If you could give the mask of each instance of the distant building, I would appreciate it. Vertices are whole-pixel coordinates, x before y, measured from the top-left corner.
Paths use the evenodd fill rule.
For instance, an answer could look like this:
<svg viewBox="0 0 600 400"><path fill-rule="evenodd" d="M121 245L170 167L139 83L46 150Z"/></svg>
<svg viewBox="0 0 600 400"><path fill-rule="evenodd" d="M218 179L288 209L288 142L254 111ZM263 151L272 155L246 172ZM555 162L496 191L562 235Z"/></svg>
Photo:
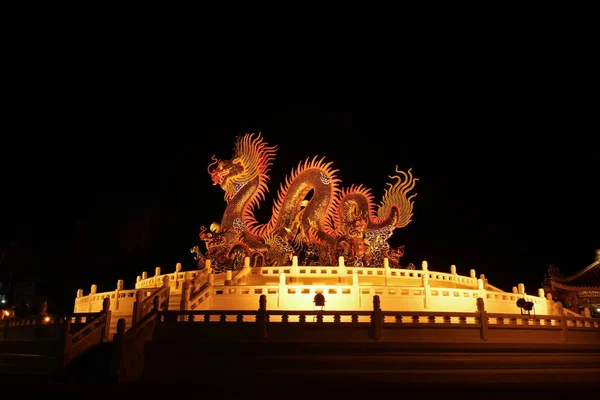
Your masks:
<svg viewBox="0 0 600 400"><path fill-rule="evenodd" d="M548 273L543 282L543 288L547 293L551 293L554 298L562 302L564 307L579 314L583 314L587 307L590 311L591 316L600 317L600 249L596 249L594 262L571 276L565 277L559 269L553 265L548 266Z"/></svg>

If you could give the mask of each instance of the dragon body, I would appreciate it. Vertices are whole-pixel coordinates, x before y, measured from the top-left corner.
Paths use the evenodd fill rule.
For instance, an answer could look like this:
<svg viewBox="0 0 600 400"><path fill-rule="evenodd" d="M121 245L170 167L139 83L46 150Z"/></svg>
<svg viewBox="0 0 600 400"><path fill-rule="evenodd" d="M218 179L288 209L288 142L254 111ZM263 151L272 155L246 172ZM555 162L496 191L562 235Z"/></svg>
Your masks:
<svg viewBox="0 0 600 400"><path fill-rule="evenodd" d="M208 231L203 225L199 236L207 248L204 254L196 245L192 250L201 269L207 259L211 259L211 266L215 271L240 269L243 265L245 257L250 257L251 266L280 265L291 265L292 256L297 255L301 265L336 265L338 256L344 256L346 265L367 266L381 266L387 257L391 265L397 267L404 248L391 249L388 242L394 230L406 226L412 219L413 198L416 194L409 195L417 180L410 172L396 171L397 175L389 177L395 181L388 184L380 204L376 205L370 190L361 185L342 188L331 163L317 157L300 162L280 186L272 208L272 213L268 222L260 223L254 215L268 191L269 169L274 159L277 147L268 145L259 134L248 134L236 140L234 157L229 160L221 160L213 156L213 161L208 168L213 184L222 187L227 205L220 223L213 223Z"/></svg>

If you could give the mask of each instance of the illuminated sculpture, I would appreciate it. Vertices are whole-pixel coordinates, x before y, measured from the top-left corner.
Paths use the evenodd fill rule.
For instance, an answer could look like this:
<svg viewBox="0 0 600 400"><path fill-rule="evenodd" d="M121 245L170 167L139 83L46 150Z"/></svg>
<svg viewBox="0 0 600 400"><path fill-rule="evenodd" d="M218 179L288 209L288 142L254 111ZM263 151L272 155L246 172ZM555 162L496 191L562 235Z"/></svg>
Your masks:
<svg viewBox="0 0 600 400"><path fill-rule="evenodd" d="M389 184L377 208L370 190L360 185L342 189L331 163L317 157L300 162L281 185L273 205L271 219L263 224L257 221L254 212L265 198L269 177L268 172L276 152L276 146L269 146L260 135L247 134L236 141L234 157L230 160L221 160L212 155L213 162L207 167L214 185L219 185L225 192L226 209L220 223L212 223L209 231L203 226L199 235L206 247L205 255L197 245L191 249L201 269L209 259L214 272L242 269L245 257L249 257L251 266L282 266L291 264L292 256L297 255L301 265L335 265L339 256L344 256L348 266L382 267L384 258L389 260L390 266L399 268L399 260L403 253L403 246L392 250L387 242L395 229L405 227L411 220L414 194L408 195L418 179L412 177L411 171L405 172L395 169L399 175L389 177L396 181Z"/></svg>
<svg viewBox="0 0 600 400"><path fill-rule="evenodd" d="M538 333L544 331L544 340L581 340L580 330L598 336L600 326L561 306L540 288L536 295L527 294L521 282L508 293L490 284L483 273L478 278L474 268L466 275L458 274L456 265L452 264L449 272L430 270L427 261L423 260L419 269L413 263L400 267L403 248L391 249L388 241L395 229L406 226L411 220L414 194L410 194L417 180L408 172L397 171L377 207L369 190L360 185L342 188L330 163L315 158L302 161L281 184L268 222L261 225L254 214L267 192L268 171L275 154L275 147L267 145L259 135L249 134L237 139L234 156L230 161L214 158L208 169L213 182L224 190L227 205L221 221L201 229L200 238L206 246L204 253L198 245L191 249L196 262L190 270L184 270L182 263L177 263L174 272L164 273L157 266L153 276L145 272L137 276L134 290L124 289L122 280L118 281L116 290L98 293L94 284L88 296L78 289L74 313L88 313L103 310L103 300L110 297L111 333L117 330L117 320L122 319L121 327L150 326L144 316L154 309L160 309L164 318L160 321L234 323L252 321L258 304L268 317L253 320L285 325L293 332L315 315L317 323L361 323L369 321L387 329L385 335L392 340L437 341L488 341L488 331L495 330L490 340L520 340L513 332L521 331L538 341ZM375 318L373 313L386 312L384 318Z"/></svg>

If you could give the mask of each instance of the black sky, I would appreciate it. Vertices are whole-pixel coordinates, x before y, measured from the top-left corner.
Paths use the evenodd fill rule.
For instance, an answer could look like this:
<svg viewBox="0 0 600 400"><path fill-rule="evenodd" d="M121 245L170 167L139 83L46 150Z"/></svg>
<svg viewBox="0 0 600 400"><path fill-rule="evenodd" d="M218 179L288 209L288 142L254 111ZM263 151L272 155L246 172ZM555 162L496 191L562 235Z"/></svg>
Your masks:
<svg viewBox="0 0 600 400"><path fill-rule="evenodd" d="M29 267L38 272L48 291L60 287L57 301L70 307L76 290L98 283L99 291L114 289L117 279L124 279L126 288L132 288L136 276L157 266L170 273L179 261L188 269L196 266L189 249L198 243L199 227L220 220L225 206L222 189L213 186L206 170L212 154L224 159L231 157L236 136L261 131L265 141L278 147L269 185L273 196L283 178L302 160L317 155L333 161L343 185L362 183L371 189L378 203L395 165L418 176L413 222L393 235L392 244L406 246L403 263L427 261L432 270L449 271L450 264L456 264L460 274L468 275L470 268L485 274L491 284L507 290L523 281L529 294L536 292L550 262L569 275L592 263L595 249L600 248L598 200L598 152L591 135L597 132L596 111L586 102L525 89L520 97L464 96L453 99L442 91L434 100L423 96L402 104L322 101L309 106L245 103L198 104L188 99L127 97L106 102L86 98L82 105L75 100L33 115L24 114L20 126L14 127L3 157L3 214L0 234L4 240L16 240L29 253ZM262 221L267 221L272 203L270 196L261 207Z"/></svg>

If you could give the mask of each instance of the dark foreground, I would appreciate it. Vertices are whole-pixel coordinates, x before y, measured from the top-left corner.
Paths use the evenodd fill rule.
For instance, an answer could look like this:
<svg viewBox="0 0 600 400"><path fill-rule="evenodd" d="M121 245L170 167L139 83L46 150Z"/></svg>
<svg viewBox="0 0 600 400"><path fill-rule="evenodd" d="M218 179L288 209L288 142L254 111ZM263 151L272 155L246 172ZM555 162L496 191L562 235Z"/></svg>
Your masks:
<svg viewBox="0 0 600 400"><path fill-rule="evenodd" d="M484 396L482 400L495 399L506 399L508 395L523 398L560 399L585 399L600 398L600 370L596 368L534 369L486 369L405 370L391 371L366 370L338 371L286 371L282 372L266 371L260 374L235 372L230 375L199 373L196 379L184 379L160 382L144 381L130 383L84 382L53 375L4 374L0 379L2 395L18 395L27 398L58 395L65 399L109 399L152 398L163 396L175 398L212 397L222 399L349 399L366 399L414 396L427 399L450 399L456 396Z"/></svg>
<svg viewBox="0 0 600 400"><path fill-rule="evenodd" d="M0 396L18 396L23 399L58 395L63 399L90 399L175 398L262 399L384 399L388 398L451 399L456 397L507 400L507 396L547 399L585 399L600 398L600 352L590 349L559 348L551 351L496 346L483 349L461 348L441 348L432 344L420 349L414 346L351 346L347 344L342 350L333 345L303 344L261 347L238 344L218 344L198 346L178 340L165 346L147 345L144 372L138 382L117 384L107 373L110 360L110 347L98 347L66 370L56 368L57 360L51 355L25 354L21 352L0 351Z"/></svg>
<svg viewBox="0 0 600 400"><path fill-rule="evenodd" d="M210 383L202 379L169 383L153 383L109 384L46 383L37 381L2 383L3 395L17 395L26 397L59 395L62 399L122 399L164 396L179 398L183 396L226 399L323 399L327 398L338 399L377 398L415 396L427 399L434 398L446 399L458 396L484 396L483 399L505 399L509 396L518 396L522 398L562 399L589 399L598 398L600 387L597 383L571 384L540 382L533 380L528 382L494 383L477 380L481 377L473 376L472 383L437 383L433 378L431 382L407 382L379 381L367 382L350 376L346 380L332 379L314 380L299 378L291 380L280 380L272 377L268 383L244 382L232 376L229 382Z"/></svg>

